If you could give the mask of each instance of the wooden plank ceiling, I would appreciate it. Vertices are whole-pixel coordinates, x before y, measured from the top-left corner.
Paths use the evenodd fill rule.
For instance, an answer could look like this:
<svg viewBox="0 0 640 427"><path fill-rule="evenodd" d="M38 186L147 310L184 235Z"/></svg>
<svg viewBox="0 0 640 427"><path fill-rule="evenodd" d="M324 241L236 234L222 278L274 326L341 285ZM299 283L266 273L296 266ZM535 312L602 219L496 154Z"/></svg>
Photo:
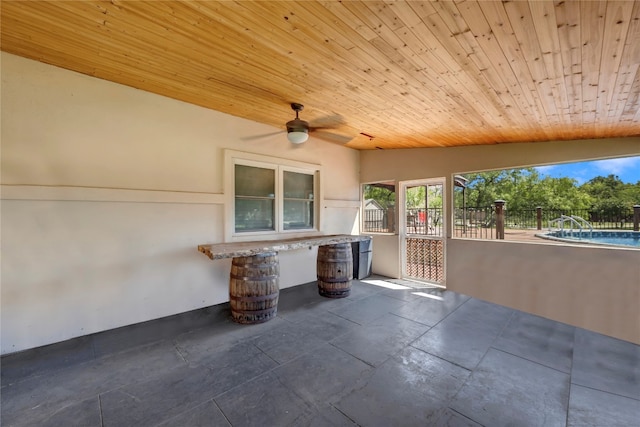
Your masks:
<svg viewBox="0 0 640 427"><path fill-rule="evenodd" d="M315 136L359 149L423 147L632 136L640 135L640 1L315 1L45 1L3 0L1 12L1 49L11 53L274 126L282 128L294 115L288 103L299 102L306 105L301 117L313 125L331 128L317 131Z"/></svg>

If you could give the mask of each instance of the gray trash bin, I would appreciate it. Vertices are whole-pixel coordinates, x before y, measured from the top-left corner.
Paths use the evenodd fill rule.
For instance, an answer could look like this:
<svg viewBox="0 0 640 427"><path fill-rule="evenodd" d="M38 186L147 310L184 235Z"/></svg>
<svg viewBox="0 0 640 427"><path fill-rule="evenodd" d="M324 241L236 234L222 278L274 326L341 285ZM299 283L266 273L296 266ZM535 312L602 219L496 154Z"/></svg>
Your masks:
<svg viewBox="0 0 640 427"><path fill-rule="evenodd" d="M370 239L354 242L352 242L353 268L353 279L362 279L371 275L372 255L372 240Z"/></svg>

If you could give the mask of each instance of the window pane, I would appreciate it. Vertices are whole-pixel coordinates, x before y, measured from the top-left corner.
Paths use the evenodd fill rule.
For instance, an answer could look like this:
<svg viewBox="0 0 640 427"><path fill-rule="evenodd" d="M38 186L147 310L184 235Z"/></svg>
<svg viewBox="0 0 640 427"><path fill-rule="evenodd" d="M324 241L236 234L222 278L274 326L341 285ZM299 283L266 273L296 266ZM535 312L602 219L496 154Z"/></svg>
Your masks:
<svg viewBox="0 0 640 427"><path fill-rule="evenodd" d="M306 229L313 228L313 223L314 205L313 201L295 200L284 200L284 216L283 221L285 230L298 229Z"/></svg>
<svg viewBox="0 0 640 427"><path fill-rule="evenodd" d="M241 165L235 165L235 196L245 196L266 197L273 198L275 191L275 170Z"/></svg>
<svg viewBox="0 0 640 427"><path fill-rule="evenodd" d="M274 230L274 199L245 198L236 198L235 203L235 232L257 231Z"/></svg>
<svg viewBox="0 0 640 427"><path fill-rule="evenodd" d="M380 182L378 183L367 184L363 186L363 197L364 205L362 231L367 232L395 232L395 182Z"/></svg>
<svg viewBox="0 0 640 427"><path fill-rule="evenodd" d="M309 174L297 173L288 171L284 171L284 198L292 198L309 200L313 199L313 194L314 190L313 186L314 176Z"/></svg>

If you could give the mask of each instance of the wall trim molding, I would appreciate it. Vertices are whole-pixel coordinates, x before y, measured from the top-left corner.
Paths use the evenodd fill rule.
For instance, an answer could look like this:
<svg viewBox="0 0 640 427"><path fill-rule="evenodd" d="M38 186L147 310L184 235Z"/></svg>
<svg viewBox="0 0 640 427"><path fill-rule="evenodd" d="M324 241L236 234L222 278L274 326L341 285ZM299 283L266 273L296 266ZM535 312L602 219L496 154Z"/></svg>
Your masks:
<svg viewBox="0 0 640 427"><path fill-rule="evenodd" d="M0 200L48 201L102 202L154 203L214 204L224 205L226 197L221 193L209 193L187 192L155 190L126 189L91 187L59 186L22 185L1 184L0 189ZM359 208L362 203L358 200L324 199L323 208Z"/></svg>
<svg viewBox="0 0 640 427"><path fill-rule="evenodd" d="M91 187L58 186L22 185L12 185L2 184L0 188L0 199L5 200L48 201L104 202L153 203L214 204L224 204L224 194L152 190L107 188Z"/></svg>

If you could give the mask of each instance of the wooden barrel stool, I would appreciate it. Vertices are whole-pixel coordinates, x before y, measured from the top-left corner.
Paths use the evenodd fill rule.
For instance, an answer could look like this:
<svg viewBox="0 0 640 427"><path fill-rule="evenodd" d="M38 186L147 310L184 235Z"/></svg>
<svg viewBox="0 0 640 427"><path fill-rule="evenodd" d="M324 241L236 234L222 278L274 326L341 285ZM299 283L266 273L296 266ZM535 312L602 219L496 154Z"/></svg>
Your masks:
<svg viewBox="0 0 640 427"><path fill-rule="evenodd" d="M319 246L317 260L317 281L319 294L325 297L332 298L343 298L350 295L351 287L351 279L353 275L353 269L352 250L350 242L330 245Z"/></svg>
<svg viewBox="0 0 640 427"><path fill-rule="evenodd" d="M234 321L243 324L254 324L266 322L276 316L279 293L279 264L276 252L267 252L251 256L233 258L232 263L229 288L231 312Z"/></svg>

